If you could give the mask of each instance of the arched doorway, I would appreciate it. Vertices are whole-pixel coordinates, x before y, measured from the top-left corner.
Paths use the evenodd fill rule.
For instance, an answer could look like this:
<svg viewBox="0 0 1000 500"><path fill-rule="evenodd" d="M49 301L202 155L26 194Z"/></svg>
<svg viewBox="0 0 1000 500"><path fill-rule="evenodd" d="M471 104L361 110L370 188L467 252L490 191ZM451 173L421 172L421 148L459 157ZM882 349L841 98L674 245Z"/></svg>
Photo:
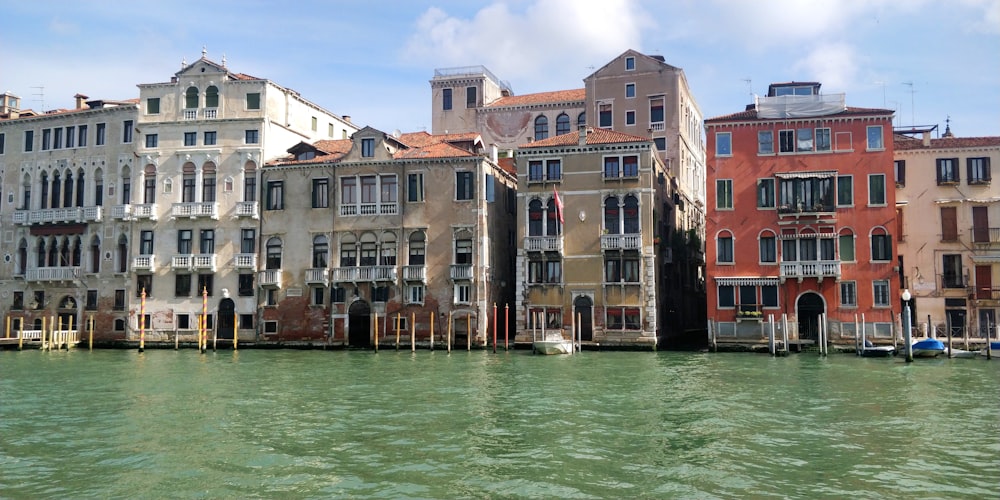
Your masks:
<svg viewBox="0 0 1000 500"><path fill-rule="evenodd" d="M348 312L348 345L351 347L363 347L368 348L371 344L371 310L369 304L363 300L359 299L352 303Z"/></svg>
<svg viewBox="0 0 1000 500"><path fill-rule="evenodd" d="M797 302L798 334L800 339L807 339L818 340L819 318L820 314L825 313L825 305L823 299L819 294L812 292L807 292L800 296Z"/></svg>
<svg viewBox="0 0 1000 500"><path fill-rule="evenodd" d="M581 341L593 341L593 329L592 312L593 302L588 296L579 296L574 300L573 307L574 321L578 321L577 328L579 328Z"/></svg>
<svg viewBox="0 0 1000 500"><path fill-rule="evenodd" d="M80 330L79 325L77 312L77 301L72 297L68 295L60 299L58 303L57 325L53 326L59 330L71 330L69 329Z"/></svg>
<svg viewBox="0 0 1000 500"><path fill-rule="evenodd" d="M227 297L222 299L219 303L216 334L218 339L232 340L234 335L235 317L235 304L233 299Z"/></svg>

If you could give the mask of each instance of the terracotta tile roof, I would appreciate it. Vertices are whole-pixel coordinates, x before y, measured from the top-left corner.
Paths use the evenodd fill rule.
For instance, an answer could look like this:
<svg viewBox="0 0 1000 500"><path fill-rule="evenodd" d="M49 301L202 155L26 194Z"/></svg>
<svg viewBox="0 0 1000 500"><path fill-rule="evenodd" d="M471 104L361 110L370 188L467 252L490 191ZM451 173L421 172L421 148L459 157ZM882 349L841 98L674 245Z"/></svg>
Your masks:
<svg viewBox="0 0 1000 500"><path fill-rule="evenodd" d="M745 121L758 120L783 121L788 120L784 118L764 119L757 118L757 109L752 109L726 115L710 118L705 120L706 124L714 122ZM848 106L844 111L829 115L818 116L814 118L849 116L855 116L876 115L892 113L893 110L874 108L868 108L852 107ZM812 117L802 117L805 119Z"/></svg>
<svg viewBox="0 0 1000 500"><path fill-rule="evenodd" d="M263 80L260 78L256 77L242 73L229 73L229 76L236 80Z"/></svg>
<svg viewBox="0 0 1000 500"><path fill-rule="evenodd" d="M651 139L602 128L588 128L586 143L588 145L621 143L638 142L649 142ZM579 131L575 131L541 140L519 145L518 148L523 149L541 147L566 146L577 145L579 140Z"/></svg>
<svg viewBox="0 0 1000 500"><path fill-rule="evenodd" d="M421 147L396 151L394 159L440 158L472 157L476 155L445 142L436 143Z"/></svg>
<svg viewBox="0 0 1000 500"><path fill-rule="evenodd" d="M517 175L516 162L513 157L504 157L498 159L499 167L512 175Z"/></svg>
<svg viewBox="0 0 1000 500"><path fill-rule="evenodd" d="M488 108L507 107L555 103L561 103L579 101L584 101L586 96L585 89L574 89L570 90L553 91L503 97L487 105Z"/></svg>
<svg viewBox="0 0 1000 500"><path fill-rule="evenodd" d="M1000 146L1000 136L974 137L957 137L935 138L930 139L930 146L924 146L921 138L917 138L901 135L894 135L894 151L909 150L932 149L953 149L983 147Z"/></svg>
<svg viewBox="0 0 1000 500"><path fill-rule="evenodd" d="M318 152L315 157L307 160L296 160L296 155L292 154L268 162L266 166L277 166L300 165L326 163L333 163L338 161L346 154L350 151L353 145L353 141L349 139L341 139L337 140L319 140L312 144L300 143L289 150L303 149L307 151L310 147Z"/></svg>

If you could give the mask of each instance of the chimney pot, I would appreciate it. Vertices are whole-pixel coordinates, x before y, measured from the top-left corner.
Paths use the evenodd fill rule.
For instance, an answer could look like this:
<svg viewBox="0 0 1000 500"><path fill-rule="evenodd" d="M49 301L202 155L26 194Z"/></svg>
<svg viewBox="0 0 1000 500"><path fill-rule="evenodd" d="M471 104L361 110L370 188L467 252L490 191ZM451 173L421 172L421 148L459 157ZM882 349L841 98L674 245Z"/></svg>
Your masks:
<svg viewBox="0 0 1000 500"><path fill-rule="evenodd" d="M922 140L923 146L928 147L930 146L931 142L931 135L929 131L925 131L922 135Z"/></svg>

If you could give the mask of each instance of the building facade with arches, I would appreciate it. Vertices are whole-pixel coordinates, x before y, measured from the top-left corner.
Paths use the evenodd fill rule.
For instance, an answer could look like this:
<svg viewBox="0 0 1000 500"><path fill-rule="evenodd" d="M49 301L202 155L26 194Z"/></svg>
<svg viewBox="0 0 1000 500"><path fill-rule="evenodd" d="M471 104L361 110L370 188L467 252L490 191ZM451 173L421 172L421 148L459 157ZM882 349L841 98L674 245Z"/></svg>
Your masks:
<svg viewBox="0 0 1000 500"><path fill-rule="evenodd" d="M772 83L767 96L758 97L745 111L706 120L708 155L708 204L706 244L708 321L717 342L764 342L767 338L767 321L772 315L780 325L783 316L787 319L789 339L816 342L822 318L830 341L851 343L862 326L869 337L891 340L901 307L896 218L896 194L893 184L892 110L847 107L844 94L820 94L820 82Z"/></svg>

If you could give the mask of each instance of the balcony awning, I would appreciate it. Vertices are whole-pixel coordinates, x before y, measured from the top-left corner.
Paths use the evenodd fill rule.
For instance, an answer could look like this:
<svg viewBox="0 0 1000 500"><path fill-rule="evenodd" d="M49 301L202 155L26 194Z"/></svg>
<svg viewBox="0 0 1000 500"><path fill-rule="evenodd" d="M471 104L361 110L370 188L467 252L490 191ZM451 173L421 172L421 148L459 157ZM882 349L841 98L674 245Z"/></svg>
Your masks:
<svg viewBox="0 0 1000 500"><path fill-rule="evenodd" d="M715 279L718 285L723 286L741 286L745 285L752 286L756 286L779 285L779 277L716 277Z"/></svg>
<svg viewBox="0 0 1000 500"><path fill-rule="evenodd" d="M774 176L782 179L801 178L820 178L833 177L837 175L837 171L827 170L822 171L806 171L784 172L775 172Z"/></svg>
<svg viewBox="0 0 1000 500"><path fill-rule="evenodd" d="M938 204L963 203L963 202L972 203L986 204L1000 202L1000 197L993 197L989 198L969 198L947 199L937 199L933 201Z"/></svg>
<svg viewBox="0 0 1000 500"><path fill-rule="evenodd" d="M32 226L28 232L33 236L66 235L82 234L86 231L87 225L85 224L59 224L56 225Z"/></svg>
<svg viewBox="0 0 1000 500"><path fill-rule="evenodd" d="M971 259L973 263L980 264L1000 264L1000 253L989 253L979 255L973 254Z"/></svg>

